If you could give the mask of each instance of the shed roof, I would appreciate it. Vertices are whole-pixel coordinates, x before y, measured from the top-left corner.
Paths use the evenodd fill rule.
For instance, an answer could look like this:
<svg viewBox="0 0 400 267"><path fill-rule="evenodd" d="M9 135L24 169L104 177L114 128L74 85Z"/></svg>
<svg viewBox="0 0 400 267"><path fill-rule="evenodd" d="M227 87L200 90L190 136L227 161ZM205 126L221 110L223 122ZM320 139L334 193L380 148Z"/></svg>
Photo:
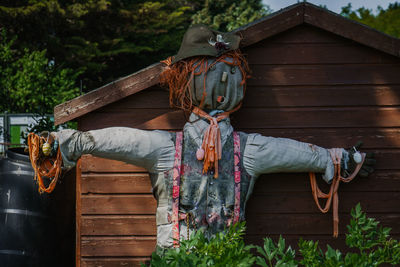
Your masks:
<svg viewBox="0 0 400 267"><path fill-rule="evenodd" d="M288 7L256 21L240 28L234 31L243 37L240 47L242 48L256 43L262 40L302 24L306 24L311 25L389 54L400 57L400 39L385 34L367 26L341 16L337 14L309 3L303 2ZM54 116L56 125L72 120L114 102L143 90L159 83L159 75L162 71L163 67L161 63L156 63L137 72L105 85L97 89L56 106L54 109Z"/></svg>

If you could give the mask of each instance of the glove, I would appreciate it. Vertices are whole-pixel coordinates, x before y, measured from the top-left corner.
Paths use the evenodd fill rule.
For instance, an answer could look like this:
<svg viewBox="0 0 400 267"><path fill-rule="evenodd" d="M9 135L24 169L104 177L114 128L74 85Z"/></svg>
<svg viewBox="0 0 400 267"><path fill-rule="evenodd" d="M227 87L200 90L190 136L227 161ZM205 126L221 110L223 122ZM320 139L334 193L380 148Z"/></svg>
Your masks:
<svg viewBox="0 0 400 267"><path fill-rule="evenodd" d="M362 141L358 141L354 147L345 150L348 154L348 158L347 162L343 161L342 161L341 165L343 172L342 170L342 175L343 177L347 177L353 173L356 168L357 164L354 158L354 154L358 153L358 149L363 145ZM374 153L370 152L366 154L365 159L361 168L358 174L361 177L365 178L369 176L373 171L374 173L374 167L376 163L376 161L374 158Z"/></svg>

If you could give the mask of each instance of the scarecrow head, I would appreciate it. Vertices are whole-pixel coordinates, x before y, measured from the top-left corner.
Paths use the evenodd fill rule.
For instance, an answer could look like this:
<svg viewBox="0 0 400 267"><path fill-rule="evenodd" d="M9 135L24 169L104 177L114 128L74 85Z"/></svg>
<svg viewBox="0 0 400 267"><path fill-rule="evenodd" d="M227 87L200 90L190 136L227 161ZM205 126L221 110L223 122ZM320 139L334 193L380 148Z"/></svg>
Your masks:
<svg viewBox="0 0 400 267"><path fill-rule="evenodd" d="M161 76L161 83L168 86L170 91L170 102L171 106L181 108L190 112L195 106L209 113L212 110L218 110L225 111L230 113L239 109L244 96L246 79L248 75L249 69L245 59L238 49L240 40L238 35L231 33L225 33L214 31L203 25L194 25L188 29L184 36L182 43L177 55L164 61L167 67Z"/></svg>

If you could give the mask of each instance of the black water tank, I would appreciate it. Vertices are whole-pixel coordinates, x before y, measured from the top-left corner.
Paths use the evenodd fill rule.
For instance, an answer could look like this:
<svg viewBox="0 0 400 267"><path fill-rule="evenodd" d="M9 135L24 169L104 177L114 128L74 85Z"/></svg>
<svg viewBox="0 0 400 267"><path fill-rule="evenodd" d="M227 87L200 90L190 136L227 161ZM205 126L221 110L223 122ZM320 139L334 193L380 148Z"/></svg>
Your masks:
<svg viewBox="0 0 400 267"><path fill-rule="evenodd" d="M61 259L65 257L65 251L59 251L60 245L65 248L65 242L71 243L71 238L67 239L64 237L73 235L73 218L69 218L67 224L58 222L62 221L65 222L66 218L61 218L56 210L64 208L53 201L58 198L44 193L39 195L37 183L33 180L34 173L29 161L29 157L16 151L8 150L5 158L0 158L0 266L5 267L37 266L41 267L54 266L73 266ZM66 245L73 252L73 244ZM73 256L74 253L68 253Z"/></svg>

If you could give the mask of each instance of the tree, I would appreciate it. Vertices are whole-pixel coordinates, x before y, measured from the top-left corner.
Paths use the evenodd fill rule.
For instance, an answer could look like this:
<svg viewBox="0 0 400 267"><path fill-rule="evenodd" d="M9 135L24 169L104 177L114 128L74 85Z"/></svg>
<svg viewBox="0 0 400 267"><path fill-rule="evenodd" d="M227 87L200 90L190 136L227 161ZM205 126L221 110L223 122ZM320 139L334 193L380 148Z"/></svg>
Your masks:
<svg viewBox="0 0 400 267"><path fill-rule="evenodd" d="M248 0L244 1L232 0L215 1L207 0L160 0L156 1L140 0L91 0L87 1L77 0L4 0L0 5L0 25L8 30L11 35L18 36L13 45L16 50L22 51L27 48L31 51L46 51L45 56L53 63L55 68L59 67L73 69L81 74L76 79L76 86L83 84L83 91L89 91L114 80L132 73L142 68L175 54L178 49L184 33L192 22L192 16L199 11L212 18L213 22L201 21L205 23L218 25L219 29L225 31L238 27L259 18L270 10L262 7L261 0Z"/></svg>
<svg viewBox="0 0 400 267"><path fill-rule="evenodd" d="M376 16L371 9L367 9L363 7L356 10L352 10L352 6L349 2L348 6L342 7L341 15L367 25L373 28L395 37L400 38L400 3L397 2L390 4L386 10L379 6L378 7Z"/></svg>
<svg viewBox="0 0 400 267"><path fill-rule="evenodd" d="M196 24L200 23L208 25L217 30L222 31L230 31L254 21L262 17L271 12L270 8L268 6L264 6L260 0L205 0L204 7L192 17L192 23Z"/></svg>
<svg viewBox="0 0 400 267"><path fill-rule="evenodd" d="M75 81L79 73L67 68L56 67L53 63L46 58L46 50L38 51L31 51L26 48L22 51L14 50L13 46L17 39L17 37L7 38L6 31L2 29L0 39L0 110L15 113L22 113L27 112L31 113L48 114L53 112L53 107L78 95L80 90L75 85Z"/></svg>
<svg viewBox="0 0 400 267"><path fill-rule="evenodd" d="M179 46L182 35L190 23L191 10L195 7L189 5L184 1L161 0L156 2L152 1L106 0L77 1L73 0L20 0L18 1L5 1L0 8L0 24L19 37L15 44L16 48L20 50L28 48L32 51L41 51L46 49L46 55L57 66L62 65L82 72L78 79L83 81L84 87L90 90L165 58L175 52Z"/></svg>

